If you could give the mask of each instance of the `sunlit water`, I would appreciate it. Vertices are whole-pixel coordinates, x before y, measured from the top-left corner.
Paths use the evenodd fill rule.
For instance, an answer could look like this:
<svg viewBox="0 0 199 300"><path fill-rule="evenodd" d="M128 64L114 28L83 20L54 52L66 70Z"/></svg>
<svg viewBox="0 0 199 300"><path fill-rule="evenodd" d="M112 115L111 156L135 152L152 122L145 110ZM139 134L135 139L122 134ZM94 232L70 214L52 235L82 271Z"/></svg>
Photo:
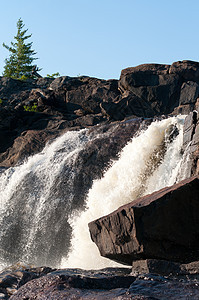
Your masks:
<svg viewBox="0 0 199 300"><path fill-rule="evenodd" d="M181 164L186 165L186 158L181 151L182 145L184 116L179 116L152 123L147 130L142 132L124 147L117 161L112 163L111 167L105 172L103 178L94 182L92 187L89 191L86 202L86 210L72 212L73 194L72 190L76 169L76 159L81 150L85 148L87 144L95 141L96 135L89 135L87 130L68 132L46 147L42 152L31 157L20 166L7 169L0 174L0 221L1 225L0 238L0 263L2 267L20 260L29 263L40 265L46 265L90 269L97 269L105 267L119 265L100 256L97 248L90 238L88 228L88 223L93 220L109 213L126 203L132 201L136 198L172 184L186 177L186 172L180 175ZM69 229L68 218L73 231L70 251L68 255L71 235ZM66 181L64 188L59 189L61 181Z"/></svg>
<svg viewBox="0 0 199 300"><path fill-rule="evenodd" d="M164 120L153 122L146 131L142 132L139 136L132 139L122 150L119 160L113 164L111 168L105 173L103 178L94 182L88 194L87 201L87 209L83 212L77 212L71 216L70 221L73 229L72 248L67 258L63 258L62 263L62 267L79 267L85 269L94 269L112 266L119 266L118 264L100 256L96 245L91 241L87 225L90 221L94 220L115 210L120 206L132 201L137 198L175 183L178 175L178 180L184 179L187 175L180 176L179 173L183 159L181 151L183 139L183 129L184 117L175 117Z"/></svg>

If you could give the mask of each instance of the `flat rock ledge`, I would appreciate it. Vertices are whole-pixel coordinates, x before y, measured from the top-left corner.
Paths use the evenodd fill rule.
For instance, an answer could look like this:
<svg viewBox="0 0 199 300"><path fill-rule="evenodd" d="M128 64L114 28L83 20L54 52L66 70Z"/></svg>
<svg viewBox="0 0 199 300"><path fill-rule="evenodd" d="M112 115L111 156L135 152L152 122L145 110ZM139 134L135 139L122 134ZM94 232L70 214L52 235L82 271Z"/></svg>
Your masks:
<svg viewBox="0 0 199 300"><path fill-rule="evenodd" d="M133 261L132 266L132 272L131 274L135 276L142 274L155 274L165 276L178 276L195 275L199 275L199 261L192 262L187 264L183 264L175 262L163 260L151 259L147 259L145 260Z"/></svg>
<svg viewBox="0 0 199 300"><path fill-rule="evenodd" d="M199 274L198 269L199 263L195 262L184 266L177 263L169 263L165 261L149 260L140 262L134 268L136 272L131 272L131 268L109 268L98 270L91 270L69 269L55 270L45 267L35 268L31 268L17 266L13 268L5 270L0 274L0 299L20 300L35 299L41 300L42 299L88 299L105 300L116 299L121 300L132 299L136 300L155 299L189 299L198 300L199 284ZM166 267L171 272L168 276L161 275L157 272L162 270L164 275Z"/></svg>
<svg viewBox="0 0 199 300"><path fill-rule="evenodd" d="M131 265L133 261L139 260L152 259L163 260L184 263L188 263L199 260L199 175L191 178L184 180L179 183L138 199L128 204L121 207L112 213L89 223L89 228L92 241L96 243L101 255L105 257L124 264Z"/></svg>

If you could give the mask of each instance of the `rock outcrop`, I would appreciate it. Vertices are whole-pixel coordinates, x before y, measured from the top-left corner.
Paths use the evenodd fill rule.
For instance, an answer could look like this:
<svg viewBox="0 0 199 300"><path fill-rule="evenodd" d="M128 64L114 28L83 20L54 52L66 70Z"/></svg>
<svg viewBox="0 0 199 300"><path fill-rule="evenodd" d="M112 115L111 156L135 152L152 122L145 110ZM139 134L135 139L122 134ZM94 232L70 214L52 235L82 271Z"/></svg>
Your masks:
<svg viewBox="0 0 199 300"><path fill-rule="evenodd" d="M187 177L190 177L199 174L199 114L197 110L195 110L192 112L186 117L184 126L183 143L183 150L188 152L187 153L187 168L186 173L187 171Z"/></svg>
<svg viewBox="0 0 199 300"><path fill-rule="evenodd" d="M163 114L172 114L170 113L178 114L180 113L187 114L195 108L198 96L199 96L199 63L190 61L181 61L171 64L173 65L147 64L142 65L133 68L129 68L122 70L118 85L122 94L122 98L128 100L128 104L126 108L134 110L135 116L141 114L146 117ZM144 113L136 109L136 104L133 104L138 102L143 105Z"/></svg>
<svg viewBox="0 0 199 300"><path fill-rule="evenodd" d="M63 76L55 79L49 78L39 78L35 80L22 81L9 78L0 77L0 167L8 167L14 165L22 160L27 156L41 151L47 141L60 135L67 130L76 129L94 126L101 123L107 123L123 120L127 118L135 118L140 117L151 118L165 114L177 114L181 113L186 114L199 107L199 63L190 61L174 62L172 65L148 64L122 70L121 75L119 80L104 80L85 76L75 77ZM36 107L36 111L31 111L33 107ZM17 150L20 144L20 151Z"/></svg>
<svg viewBox="0 0 199 300"><path fill-rule="evenodd" d="M128 204L121 207L114 212L90 223L89 227L91 238L97 245L102 256L109 258L121 263L131 265L134 260L149 259L160 259L186 263L199 259L199 177L197 176L190 179L187 179L171 187L167 187L150 195L138 199Z"/></svg>
<svg viewBox="0 0 199 300"><path fill-rule="evenodd" d="M142 262L142 270L136 266L137 274L132 274L131 269L123 268L118 268L104 269L96 271L85 271L78 269L71 269L53 270L49 268L34 268L28 267L5 271L0 274L0 297L5 300L9 299L15 300L30 299L100 299L108 300L110 299L132 299L136 300L163 299L198 299L198 262L186 265L172 264L165 261L159 262L151 260L147 262ZM157 271L165 268L167 276L157 275ZM173 270L178 271L173 277L172 273L168 274L168 270ZM148 274L148 270L153 271Z"/></svg>

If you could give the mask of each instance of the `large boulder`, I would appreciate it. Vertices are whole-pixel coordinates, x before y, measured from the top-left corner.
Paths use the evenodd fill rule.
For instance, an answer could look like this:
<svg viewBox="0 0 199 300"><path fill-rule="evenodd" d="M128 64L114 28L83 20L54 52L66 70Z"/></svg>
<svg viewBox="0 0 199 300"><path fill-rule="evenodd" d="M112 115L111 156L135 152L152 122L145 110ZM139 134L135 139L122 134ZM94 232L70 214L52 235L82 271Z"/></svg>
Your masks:
<svg viewBox="0 0 199 300"><path fill-rule="evenodd" d="M150 195L138 199L128 204L121 207L112 213L99 219L89 223L89 227L91 238L97 245L101 255L121 263L132 265L133 260L139 260L148 258L153 259L160 259L186 263L199 259L199 176L185 180L171 187L167 187Z"/></svg>

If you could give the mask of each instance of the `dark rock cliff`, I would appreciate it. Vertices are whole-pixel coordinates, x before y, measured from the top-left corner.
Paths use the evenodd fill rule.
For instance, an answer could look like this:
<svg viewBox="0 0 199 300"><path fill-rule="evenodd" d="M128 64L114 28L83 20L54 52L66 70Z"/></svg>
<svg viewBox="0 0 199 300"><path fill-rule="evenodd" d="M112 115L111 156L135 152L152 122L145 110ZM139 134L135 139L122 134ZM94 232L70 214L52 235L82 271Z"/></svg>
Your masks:
<svg viewBox="0 0 199 300"><path fill-rule="evenodd" d="M1 77L0 78L0 167L7 167L14 165L22 160L27 156L41 151L48 140L54 138L68 130L89 127L102 123L109 123L130 118L142 117L146 118L168 114L186 114L199 107L199 63L190 61L174 62L172 65L148 64L122 70L121 75L119 80L103 80L84 76L72 78L73 77L63 76L55 79L47 78L40 78L36 80L22 81ZM30 108L35 104L37 108L37 112L25 111L24 106Z"/></svg>

